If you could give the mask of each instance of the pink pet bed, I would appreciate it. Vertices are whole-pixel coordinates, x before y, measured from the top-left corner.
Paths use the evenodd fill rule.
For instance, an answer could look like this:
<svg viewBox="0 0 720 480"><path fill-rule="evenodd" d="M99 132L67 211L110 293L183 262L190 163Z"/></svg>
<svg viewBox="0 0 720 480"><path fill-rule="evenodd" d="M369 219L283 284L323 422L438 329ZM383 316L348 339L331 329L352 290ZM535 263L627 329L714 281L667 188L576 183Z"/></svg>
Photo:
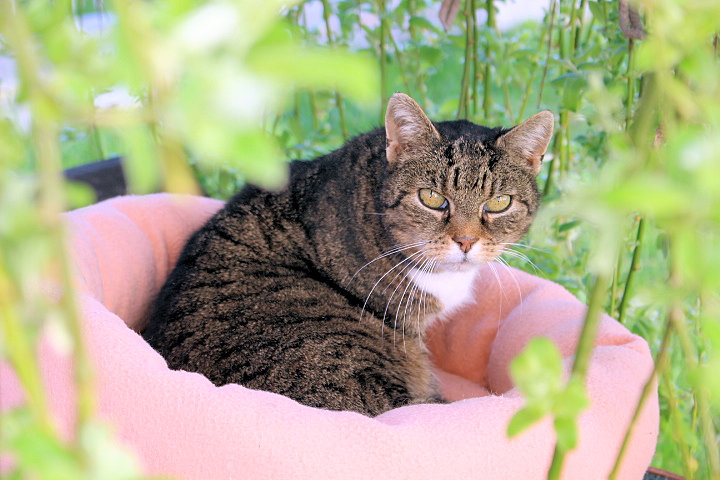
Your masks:
<svg viewBox="0 0 720 480"><path fill-rule="evenodd" d="M325 478L450 479L473 478L504 479L542 479L550 463L555 439L549 418L512 440L506 438L507 423L524 402L508 376L508 363L534 335L548 336L559 346L569 370L586 308L560 286L514 269L514 279L503 268L498 269L503 290L488 268L477 275L477 301L434 330L428 342L449 404L408 406L371 418L349 412L333 412L303 406L285 397L232 384L217 388L199 374L169 370L161 357L138 335L150 304L178 256L187 237L223 205L216 200L160 194L142 197L121 197L66 214L76 266L77 289L84 330L96 376L99 412L115 429L120 439L136 452L146 473L188 479L314 479ZM606 479L641 390L653 366L647 343L607 316L602 319L587 383L592 406L580 417L580 446L566 458L564 479ZM39 351L44 379L58 426L67 435L74 420L75 397L70 360L44 340ZM654 393L637 423L619 478L641 479L653 456L658 430L658 402ZM0 404L4 410L22 404L24 394L8 365L0 365Z"/></svg>

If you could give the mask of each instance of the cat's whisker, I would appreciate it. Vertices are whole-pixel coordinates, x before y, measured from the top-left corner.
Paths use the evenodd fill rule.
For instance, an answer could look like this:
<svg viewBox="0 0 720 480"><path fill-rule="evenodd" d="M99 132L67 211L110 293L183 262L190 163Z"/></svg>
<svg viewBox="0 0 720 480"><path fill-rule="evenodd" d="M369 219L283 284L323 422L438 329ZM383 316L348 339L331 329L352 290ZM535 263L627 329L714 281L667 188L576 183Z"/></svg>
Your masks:
<svg viewBox="0 0 720 480"><path fill-rule="evenodd" d="M497 259L510 275L514 282L520 299L520 305L522 310L523 300L522 291L517 280L515 275L510 267L505 260L499 257Z"/></svg>
<svg viewBox="0 0 720 480"><path fill-rule="evenodd" d="M502 309L502 301L507 297L505 297L503 285L500 278L498 273L494 266L494 262L488 262L488 265L495 277L500 291L501 297L501 301L500 305Z"/></svg>
<svg viewBox="0 0 720 480"><path fill-rule="evenodd" d="M392 279L386 286L381 293L383 296L388 289L388 288L393 285L398 278L407 270L409 269L418 262L422 260L422 256L424 256L424 252L420 251L415 253L421 253L421 258L417 258L410 262L401 269ZM391 296L387 303L385 311L383 317L381 327L381 335L385 334L384 333L384 323L392 296ZM393 296L398 289L402 284L404 278L402 278L393 292ZM407 258L410 258L414 255L412 255Z"/></svg>
<svg viewBox="0 0 720 480"><path fill-rule="evenodd" d="M406 301L403 315L402 328L403 345L406 352L405 337L405 328L407 317L408 308L414 298L415 292L419 289L417 282L415 281L417 277L423 273L425 266L429 263L430 259L426 257L422 264L417 268L410 282L412 285ZM402 304L402 298L401 296L400 307ZM396 316L396 325L397 323L397 314ZM399 308L398 311L399 314Z"/></svg>
<svg viewBox="0 0 720 480"><path fill-rule="evenodd" d="M517 258L530 264L534 269L536 273L542 270L526 255L520 252L514 250L510 248L506 248L501 254L506 254L515 258Z"/></svg>
<svg viewBox="0 0 720 480"><path fill-rule="evenodd" d="M423 253L421 250L412 254L401 261L391 268L384 274L380 278L374 285L370 291L363 305L359 321L361 321L368 302L370 297L377 286L387 275L404 263L409 261L415 256Z"/></svg>
<svg viewBox="0 0 720 480"><path fill-rule="evenodd" d="M389 288L397 279L407 268L407 265L406 267L396 274L394 278L388 284L383 290L380 295L384 295ZM423 257L424 255L425 251L424 253L423 251ZM401 282L399 283L402 283L402 279Z"/></svg>
<svg viewBox="0 0 720 480"><path fill-rule="evenodd" d="M498 245L512 246L525 248L548 254L552 253L550 250L539 248L524 244L519 243L507 242L502 242Z"/></svg>
<svg viewBox="0 0 720 480"><path fill-rule="evenodd" d="M419 333L418 338L418 342L419 346L422 346L422 332L420 314L420 306L421 304L423 309L423 320L426 321L427 319L427 310L426 306L427 292L424 288L420 298L420 304L418 307L417 328ZM436 258L431 258L428 270L424 274L424 278L432 274L434 269L437 264Z"/></svg>
<svg viewBox="0 0 720 480"><path fill-rule="evenodd" d="M407 271L394 290L387 302L385 310L383 315L382 322L384 324L390 305L395 294L401 286L412 270L412 269L407 270L407 266L402 271L408 270ZM425 256L425 252L421 252L424 254L420 258L415 260L409 265L417 266L422 261ZM397 316L394 324L393 331L393 344L395 344L396 338ZM398 312L402 304L402 296L398 308ZM407 286L405 290L407 292ZM404 291L403 294L404 297Z"/></svg>
<svg viewBox="0 0 720 480"><path fill-rule="evenodd" d="M410 244L401 244L392 248L364 265L357 270L346 283L345 287L349 286L352 281L357 275L359 272L371 264L381 259L386 257L415 247L420 247L430 242L424 241L426 242L418 242Z"/></svg>

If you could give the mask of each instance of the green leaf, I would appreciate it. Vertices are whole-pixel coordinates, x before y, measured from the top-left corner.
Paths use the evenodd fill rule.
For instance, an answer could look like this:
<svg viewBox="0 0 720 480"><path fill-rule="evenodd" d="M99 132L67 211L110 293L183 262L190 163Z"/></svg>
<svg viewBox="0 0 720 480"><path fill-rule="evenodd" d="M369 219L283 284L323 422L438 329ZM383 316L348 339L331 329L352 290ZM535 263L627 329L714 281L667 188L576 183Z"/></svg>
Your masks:
<svg viewBox="0 0 720 480"><path fill-rule="evenodd" d="M574 419L585 409L589 406L589 399L585 388L578 378L573 377L566 386L564 391L557 398L553 407L553 412L556 418L565 418Z"/></svg>
<svg viewBox="0 0 720 480"><path fill-rule="evenodd" d="M558 228L558 232L560 233L565 232L574 228L581 224L581 220L571 220L573 221L566 222L561 224Z"/></svg>
<svg viewBox="0 0 720 480"><path fill-rule="evenodd" d="M565 78L565 81L563 87L563 95L561 104L563 108L574 112L578 110L587 84L586 80L582 76L576 75L570 75Z"/></svg>
<svg viewBox="0 0 720 480"><path fill-rule="evenodd" d="M426 17L420 16L414 16L409 19L410 26L416 29L421 29L428 30L435 33L439 33L439 29L429 21Z"/></svg>
<svg viewBox="0 0 720 480"><path fill-rule="evenodd" d="M96 196L94 191L88 184L77 182L66 181L65 184L67 203L68 209L75 209L90 205L96 202Z"/></svg>
<svg viewBox="0 0 720 480"><path fill-rule="evenodd" d="M508 437L512 438L518 435L542 419L548 412L536 406L527 406L518 411L511 419L508 425L507 432Z"/></svg>
<svg viewBox="0 0 720 480"><path fill-rule="evenodd" d="M140 126L123 130L121 134L127 153L124 160L124 165L130 191L137 194L154 192L160 186L160 171L159 156L156 143L149 130Z"/></svg>
<svg viewBox="0 0 720 480"><path fill-rule="evenodd" d="M602 2L593 0L593 1L588 2L588 6L594 18L599 21L605 22L605 10L602 4L600 3L604 3L604 0Z"/></svg>
<svg viewBox="0 0 720 480"><path fill-rule="evenodd" d="M420 57L431 65L435 65L440 62L443 58L443 53L441 49L434 47L426 45L422 45L419 50Z"/></svg>
<svg viewBox="0 0 720 480"><path fill-rule="evenodd" d="M510 374L514 383L525 396L529 404L536 403L548 406L552 404L552 396L562 388L562 358L555 344L547 338L542 337L532 339L522 352L510 363Z"/></svg>
<svg viewBox="0 0 720 480"><path fill-rule="evenodd" d="M577 445L578 435L578 430L575 419L569 418L556 418L554 421L554 426L556 431L558 448L564 451L572 450Z"/></svg>

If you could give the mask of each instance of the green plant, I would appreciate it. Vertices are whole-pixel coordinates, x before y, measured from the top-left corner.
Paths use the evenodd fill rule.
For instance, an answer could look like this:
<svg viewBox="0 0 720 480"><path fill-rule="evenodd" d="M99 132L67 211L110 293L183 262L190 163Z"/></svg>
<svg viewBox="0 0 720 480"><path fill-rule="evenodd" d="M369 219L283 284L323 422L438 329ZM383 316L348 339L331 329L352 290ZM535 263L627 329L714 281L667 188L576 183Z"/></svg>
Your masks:
<svg viewBox="0 0 720 480"><path fill-rule="evenodd" d="M500 2L458 1L458 17L445 32L435 21L438 4L427 0L376 1L323 1L321 23L309 22L310 2L281 8L285 22L276 23L277 7L268 6L254 36L240 39L231 35L215 45L195 46L179 33L183 24L207 8L236 8L237 17L244 18L251 3L175 2L165 5L118 0L104 7L117 13L118 25L100 38L82 35L72 23L68 3L5 2L0 20L2 48L22 58L20 101L31 104L36 121L30 132L5 119L0 130L0 229L0 295L24 302L2 302L2 320L19 318L6 334L2 355L26 358L50 305L24 311L19 305L45 305L39 294L28 295L27 285L51 258L60 258L60 246L50 241L60 228L55 220L66 194L57 176L61 163L65 166L111 154L126 154L135 191L151 189L163 178L166 188L185 189L194 184L195 173L210 194L225 199L245 180L273 185L282 183L283 158L309 158L339 146L346 137L379 125L387 94L401 90L413 95L434 120L466 117L481 124L516 124L534 106L558 113L558 131L539 178L544 194L544 213L527 238L527 250L507 254L506 262L562 284L595 312L604 310L647 339L657 359L655 375L660 387L661 433L653 464L695 479L719 479L720 382L716 373L720 367L720 171L716 153L720 146L720 62L718 55L720 4L702 0L638 0L629 4L615 0L549 0L544 22L522 24L502 32L495 29L492 16ZM583 349L567 385L556 375L545 379L554 395L535 398L512 425L515 433L543 414L553 415L562 438L551 475L559 473L564 453L573 446L574 419L583 406ZM242 122L214 106L230 82L244 78L281 79ZM517 384L525 392L534 392L533 364L555 373L552 346L531 347L519 360ZM142 108L99 110L92 105L92 96L118 84L126 85L139 100ZM317 67L313 76L299 68L277 69L281 58L300 56ZM330 44L347 46L367 61L316 50ZM22 363L28 391L41 390L30 361ZM30 402L36 425L43 425L44 401ZM34 197L39 184L17 172L39 171L40 197ZM166 82L166 70L173 73L184 82ZM83 201L83 194L71 189L69 198ZM280 57L256 55L264 47ZM178 62L178 51L190 56L188 63ZM591 321L585 331L586 338L593 338ZM36 75L49 64L51 75ZM62 310L72 319L71 302ZM102 54L113 44L115 55ZM134 25L123 19L143 19Z"/></svg>
<svg viewBox="0 0 720 480"><path fill-rule="evenodd" d="M9 478L138 478L141 473L131 454L114 442L110 431L96 418L92 372L71 287L71 270L60 213L67 208L92 201L86 190L65 185L62 179L62 152L77 153L61 140L64 132L87 132L91 155L103 155L111 142L125 157L132 192L147 192L161 185L169 191L197 191L193 168L202 173L221 166L267 188L279 188L286 180L286 161L273 139L262 130L262 118L287 103L288 93L298 88L333 87L365 100L376 90L371 60L336 49L303 46L280 14L293 6L285 2L215 1L144 2L119 0L105 6L114 16L113 25L99 35L89 35L78 28L72 2L0 1L0 53L15 57L20 85L12 104L30 109L31 124L28 130L3 115L0 120L0 325L3 333L0 353L13 366L27 398L27 406L2 415L2 452L11 454L15 464ZM73 354L78 397L77 418L71 441L63 440L52 420L35 353L36 343L44 336L57 348ZM138 100L135 106L100 110L94 104L95 95L116 87L126 87ZM60 302L55 302L38 285L50 282L57 287Z"/></svg>

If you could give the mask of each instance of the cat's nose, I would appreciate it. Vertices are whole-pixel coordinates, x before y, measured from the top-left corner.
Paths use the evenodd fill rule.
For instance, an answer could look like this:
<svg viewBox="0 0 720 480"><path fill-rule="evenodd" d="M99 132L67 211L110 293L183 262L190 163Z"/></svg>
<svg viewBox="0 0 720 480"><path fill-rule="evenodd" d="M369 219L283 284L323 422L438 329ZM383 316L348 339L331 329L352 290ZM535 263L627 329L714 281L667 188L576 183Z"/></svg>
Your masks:
<svg viewBox="0 0 720 480"><path fill-rule="evenodd" d="M467 236L457 236L452 238L459 246L464 253L468 253L472 247L474 243L476 243L479 237L474 237L465 235Z"/></svg>

